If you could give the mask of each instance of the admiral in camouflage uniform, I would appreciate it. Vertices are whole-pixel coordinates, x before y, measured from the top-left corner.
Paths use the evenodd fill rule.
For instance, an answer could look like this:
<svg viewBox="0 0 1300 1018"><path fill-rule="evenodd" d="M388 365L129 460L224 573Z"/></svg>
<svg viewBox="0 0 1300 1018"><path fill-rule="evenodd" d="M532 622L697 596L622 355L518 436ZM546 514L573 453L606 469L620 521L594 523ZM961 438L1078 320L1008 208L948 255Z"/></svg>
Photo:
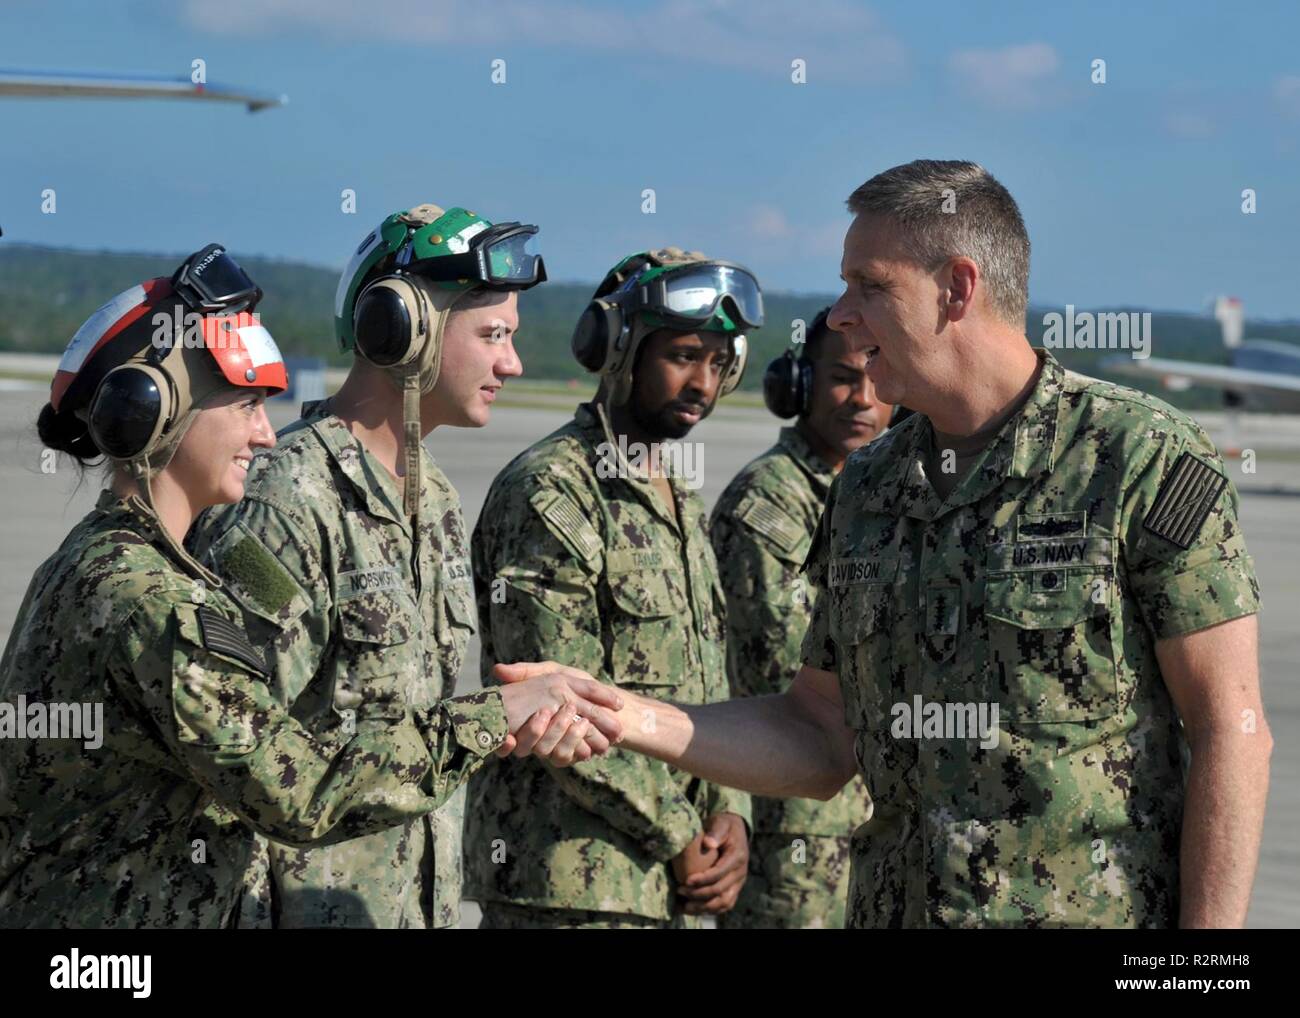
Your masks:
<svg viewBox="0 0 1300 1018"><path fill-rule="evenodd" d="M837 671L861 772L870 777L875 813L853 838L849 923L853 926L1174 926L1179 918L1179 857L1184 793L1183 734L1154 653L1156 642L1257 612L1259 590L1238 521L1238 497L1209 438L1188 416L1145 394L1066 371L1049 353L1040 350L1041 372L1028 398L941 499L924 467L934 462L929 419L919 413L852 456L834 484L806 567L818 593L803 656L811 668ZM891 709L920 695L925 703L997 703L1001 712L996 745L895 734Z"/></svg>
<svg viewBox="0 0 1300 1018"><path fill-rule="evenodd" d="M785 690L800 667L802 642L812 613L812 593L801 570L835 473L813 450L795 426L782 427L777 444L745 467L722 493L711 516L712 541L727 598L727 656L732 697L771 695ZM725 927L843 927L848 886L850 833L869 816L870 800L864 780L858 775L830 801L754 797L750 873L736 908L718 920Z"/></svg>

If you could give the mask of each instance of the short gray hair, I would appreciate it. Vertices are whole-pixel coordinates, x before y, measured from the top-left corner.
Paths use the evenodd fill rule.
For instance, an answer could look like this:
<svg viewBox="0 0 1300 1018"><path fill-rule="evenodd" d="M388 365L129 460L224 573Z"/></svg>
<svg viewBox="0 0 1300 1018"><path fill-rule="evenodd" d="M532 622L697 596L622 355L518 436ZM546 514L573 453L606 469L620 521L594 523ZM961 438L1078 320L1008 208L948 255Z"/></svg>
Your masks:
<svg viewBox="0 0 1300 1018"><path fill-rule="evenodd" d="M1004 321L1023 328L1027 309L1030 243L1018 206L1005 187L977 163L955 160L916 160L881 172L857 188L846 202L851 213L879 215L899 227L901 239L912 259L929 270L936 269L951 257L964 256L974 260L983 275L991 307Z"/></svg>

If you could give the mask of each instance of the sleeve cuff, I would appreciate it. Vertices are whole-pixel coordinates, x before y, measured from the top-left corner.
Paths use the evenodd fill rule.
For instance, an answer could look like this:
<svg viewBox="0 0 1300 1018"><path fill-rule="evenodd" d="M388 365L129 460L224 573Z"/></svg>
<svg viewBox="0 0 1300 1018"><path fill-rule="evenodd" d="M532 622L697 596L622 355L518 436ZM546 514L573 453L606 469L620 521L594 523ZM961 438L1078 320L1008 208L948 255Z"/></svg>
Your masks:
<svg viewBox="0 0 1300 1018"><path fill-rule="evenodd" d="M507 719L500 689L493 688L443 701L456 742L478 757L485 757L502 746L508 733Z"/></svg>
<svg viewBox="0 0 1300 1018"><path fill-rule="evenodd" d="M699 817L692 808L689 818L685 816L688 810L682 810L684 823L674 825L672 829L662 830L644 845L646 852L658 861L667 862L679 855L693 840L703 832L703 827Z"/></svg>

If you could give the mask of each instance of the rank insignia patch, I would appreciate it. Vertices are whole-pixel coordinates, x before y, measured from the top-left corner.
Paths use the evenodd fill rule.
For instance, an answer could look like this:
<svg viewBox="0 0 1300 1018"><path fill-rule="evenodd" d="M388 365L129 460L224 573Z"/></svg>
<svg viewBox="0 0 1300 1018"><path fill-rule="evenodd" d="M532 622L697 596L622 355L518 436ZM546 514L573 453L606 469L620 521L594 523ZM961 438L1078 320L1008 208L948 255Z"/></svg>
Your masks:
<svg viewBox="0 0 1300 1018"><path fill-rule="evenodd" d="M268 675L269 671L266 662L250 643L242 629L226 618L210 608L200 607L197 614L204 646L211 650L243 662L261 674Z"/></svg>
<svg viewBox="0 0 1300 1018"><path fill-rule="evenodd" d="M1160 487L1154 504L1144 520L1144 528L1184 549L1189 548L1228 482L1226 476L1191 454L1184 451L1179 457L1172 471Z"/></svg>

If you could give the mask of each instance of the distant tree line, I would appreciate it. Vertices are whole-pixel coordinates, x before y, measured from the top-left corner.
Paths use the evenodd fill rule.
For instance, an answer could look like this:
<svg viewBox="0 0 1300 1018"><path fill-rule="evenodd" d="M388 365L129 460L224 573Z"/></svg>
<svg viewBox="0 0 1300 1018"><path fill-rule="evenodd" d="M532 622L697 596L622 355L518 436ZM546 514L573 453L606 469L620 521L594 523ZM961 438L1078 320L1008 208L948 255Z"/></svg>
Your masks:
<svg viewBox="0 0 1300 1018"><path fill-rule="evenodd" d="M0 351L59 353L84 319L108 298L148 277L170 273L182 256L80 251L0 242ZM317 356L334 365L346 365L349 355L340 352L334 339L332 313L338 271L316 266L236 254L267 294L258 311L286 355ZM570 356L569 341L573 325L588 301L594 285L551 282L520 294L521 328L517 345L528 378L555 380L581 379L585 374ZM765 295L767 325L751 335L751 359L741 388L758 391L765 363L788 347L795 318L809 322L820 308L832 302L834 295L769 293ZM1218 324L1208 315L1156 312L1152 315L1153 354L1161 357L1227 364ZM1122 351L1065 349L1053 351L1065 365L1087 374L1108 377L1099 362ZM1152 388L1167 401L1188 409L1207 409L1221 405L1217 391L1195 387L1179 394ZM1249 323L1245 335L1300 344L1299 323ZM1039 346L1044 330L1044 314L1062 308L1030 307L1027 335ZM1143 309L1089 308L1093 311L1127 311ZM1129 385L1135 380L1111 376Z"/></svg>

